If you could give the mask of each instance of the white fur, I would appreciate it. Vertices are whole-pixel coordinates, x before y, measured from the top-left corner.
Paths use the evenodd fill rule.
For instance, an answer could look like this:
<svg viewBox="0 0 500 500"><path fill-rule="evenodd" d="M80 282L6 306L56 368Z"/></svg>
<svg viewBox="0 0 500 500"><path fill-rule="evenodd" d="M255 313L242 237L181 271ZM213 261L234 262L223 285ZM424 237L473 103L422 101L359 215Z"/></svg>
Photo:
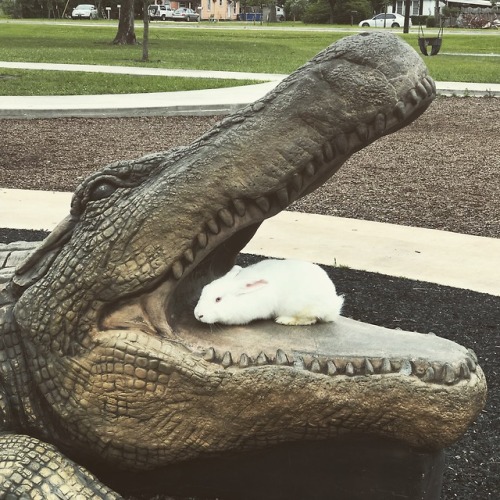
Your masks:
<svg viewBox="0 0 500 500"><path fill-rule="evenodd" d="M324 270L312 263L292 260L277 260L269 259L245 268L235 266L227 274L204 287L197 305L194 310L194 315L199 321L210 324L217 323L236 325L246 324L256 319L273 319L278 323L289 325L308 325L318 322L332 322L337 320L343 304L343 297L337 295L335 287Z"/></svg>

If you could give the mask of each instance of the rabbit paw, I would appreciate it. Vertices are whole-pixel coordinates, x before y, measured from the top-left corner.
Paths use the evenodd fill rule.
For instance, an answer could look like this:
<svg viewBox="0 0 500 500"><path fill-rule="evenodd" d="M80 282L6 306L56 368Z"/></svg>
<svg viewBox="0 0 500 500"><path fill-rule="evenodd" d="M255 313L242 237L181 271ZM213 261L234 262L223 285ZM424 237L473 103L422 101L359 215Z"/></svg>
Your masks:
<svg viewBox="0 0 500 500"><path fill-rule="evenodd" d="M307 325L311 325L317 323L317 318L313 317L305 317L283 316L278 316L275 320L275 322L284 325L292 326Z"/></svg>

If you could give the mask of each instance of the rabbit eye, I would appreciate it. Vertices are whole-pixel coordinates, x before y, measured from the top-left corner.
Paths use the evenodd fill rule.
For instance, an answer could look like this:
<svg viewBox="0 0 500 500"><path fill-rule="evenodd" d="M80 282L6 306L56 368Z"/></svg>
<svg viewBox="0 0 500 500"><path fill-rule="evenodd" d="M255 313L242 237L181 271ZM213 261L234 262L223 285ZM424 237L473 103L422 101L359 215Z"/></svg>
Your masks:
<svg viewBox="0 0 500 500"><path fill-rule="evenodd" d="M216 303L220 302L222 299L221 297L217 297L215 300Z"/></svg>

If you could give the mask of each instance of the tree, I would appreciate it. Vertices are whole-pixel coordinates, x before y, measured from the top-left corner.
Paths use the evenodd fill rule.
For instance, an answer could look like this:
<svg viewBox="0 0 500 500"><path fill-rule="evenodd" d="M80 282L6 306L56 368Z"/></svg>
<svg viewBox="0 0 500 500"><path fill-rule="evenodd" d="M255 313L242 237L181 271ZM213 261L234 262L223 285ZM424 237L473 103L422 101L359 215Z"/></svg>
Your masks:
<svg viewBox="0 0 500 500"><path fill-rule="evenodd" d="M303 17L302 16L306 9L308 4L307 0L287 0L285 4L286 11L290 13L294 21L299 20Z"/></svg>
<svg viewBox="0 0 500 500"><path fill-rule="evenodd" d="M134 0L123 0L121 4L118 31L113 42L114 44L125 45L132 45L137 43L135 32L134 19Z"/></svg>
<svg viewBox="0 0 500 500"><path fill-rule="evenodd" d="M143 0L143 27L144 25L143 34L143 49L142 62L149 62L149 15L148 8L151 0Z"/></svg>
<svg viewBox="0 0 500 500"><path fill-rule="evenodd" d="M276 11L276 2L272 2L268 4L268 6L270 10L268 22L277 22Z"/></svg>

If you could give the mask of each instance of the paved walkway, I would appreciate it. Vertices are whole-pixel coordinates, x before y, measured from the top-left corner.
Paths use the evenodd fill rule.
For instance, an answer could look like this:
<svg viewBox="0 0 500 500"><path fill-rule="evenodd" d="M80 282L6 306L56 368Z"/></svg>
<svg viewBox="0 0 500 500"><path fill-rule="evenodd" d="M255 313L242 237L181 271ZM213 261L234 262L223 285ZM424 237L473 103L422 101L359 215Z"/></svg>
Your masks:
<svg viewBox="0 0 500 500"><path fill-rule="evenodd" d="M352 268L469 289L500 296L500 240L426 229L292 212L283 212L264 223L244 251L250 253L273 257L299 258L329 265L347 266ZM61 65L36 65L32 63L0 63L0 67L21 67L25 69L100 71L134 74L160 74L168 76L265 80L261 84L223 89L165 93L89 96L20 97L0 97L0 118L23 118L69 116L117 116L201 114L227 113L256 100L276 86L285 75L251 74L245 73L139 68ZM0 189L0 227L6 228L51 230L68 213L71 193ZM500 85L445 82L437 82L438 93L449 95L500 95Z"/></svg>
<svg viewBox="0 0 500 500"><path fill-rule="evenodd" d="M179 92L109 95L65 96L0 96L0 118L96 117L147 116L199 115L229 113L262 97L279 83L286 75L272 74L187 70L174 70L155 68L34 63L0 62L0 67L7 68L33 69L57 71L81 71L104 72L122 74L175 76L188 77L262 80L266 83L247 86ZM490 96L500 96L500 84L489 84L442 82L437 82L438 93L445 95Z"/></svg>

